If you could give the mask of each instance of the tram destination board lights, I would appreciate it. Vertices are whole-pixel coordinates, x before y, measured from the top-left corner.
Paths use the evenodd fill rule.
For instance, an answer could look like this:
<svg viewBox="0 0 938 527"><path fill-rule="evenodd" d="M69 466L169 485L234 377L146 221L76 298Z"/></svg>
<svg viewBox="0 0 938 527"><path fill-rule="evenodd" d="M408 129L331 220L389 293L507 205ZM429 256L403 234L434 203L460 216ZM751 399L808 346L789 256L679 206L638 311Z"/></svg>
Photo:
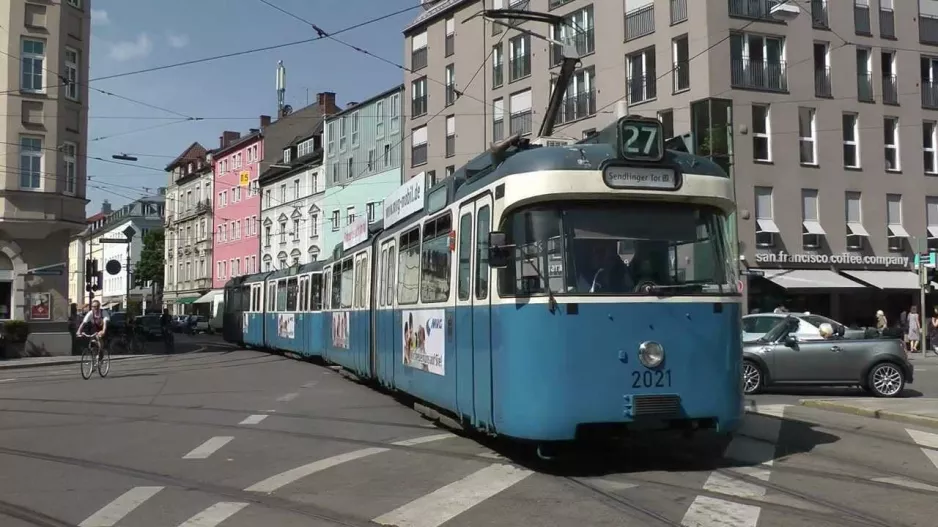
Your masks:
<svg viewBox="0 0 938 527"><path fill-rule="evenodd" d="M646 118L638 116L626 116L618 121L617 132L617 144L619 157L629 162L661 162L665 153L663 127L660 121L654 118Z"/></svg>

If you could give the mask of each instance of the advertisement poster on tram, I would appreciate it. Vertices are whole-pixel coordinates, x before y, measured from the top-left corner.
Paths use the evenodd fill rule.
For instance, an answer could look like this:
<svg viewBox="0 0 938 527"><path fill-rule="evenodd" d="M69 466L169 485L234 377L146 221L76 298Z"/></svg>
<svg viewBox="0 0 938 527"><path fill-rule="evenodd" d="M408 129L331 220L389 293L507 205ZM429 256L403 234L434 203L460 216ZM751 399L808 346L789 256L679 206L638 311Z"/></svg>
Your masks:
<svg viewBox="0 0 938 527"><path fill-rule="evenodd" d="M293 339L295 338L295 315L292 313L280 313L278 316L278 335L280 338Z"/></svg>
<svg viewBox="0 0 938 527"><path fill-rule="evenodd" d="M404 311L402 316L403 352L403 364L407 366L438 375L445 375L444 353L445 349L445 325L444 310L423 310L419 311Z"/></svg>
<svg viewBox="0 0 938 527"><path fill-rule="evenodd" d="M332 344L334 348L349 349L349 312L332 312Z"/></svg>

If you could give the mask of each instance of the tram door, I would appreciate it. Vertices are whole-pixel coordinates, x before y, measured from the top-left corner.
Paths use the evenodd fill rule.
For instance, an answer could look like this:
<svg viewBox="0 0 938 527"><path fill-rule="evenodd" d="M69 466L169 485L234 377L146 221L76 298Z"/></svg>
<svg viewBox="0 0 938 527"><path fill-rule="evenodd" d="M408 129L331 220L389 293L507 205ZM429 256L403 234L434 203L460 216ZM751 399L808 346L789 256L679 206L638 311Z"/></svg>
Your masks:
<svg viewBox="0 0 938 527"><path fill-rule="evenodd" d="M462 416L481 426L493 425L492 377L491 308L489 290L491 273L488 264L487 243L491 225L492 197L487 194L473 202L465 204L460 208L457 237L457 255L458 261L455 330L456 352L457 396L458 409Z"/></svg>

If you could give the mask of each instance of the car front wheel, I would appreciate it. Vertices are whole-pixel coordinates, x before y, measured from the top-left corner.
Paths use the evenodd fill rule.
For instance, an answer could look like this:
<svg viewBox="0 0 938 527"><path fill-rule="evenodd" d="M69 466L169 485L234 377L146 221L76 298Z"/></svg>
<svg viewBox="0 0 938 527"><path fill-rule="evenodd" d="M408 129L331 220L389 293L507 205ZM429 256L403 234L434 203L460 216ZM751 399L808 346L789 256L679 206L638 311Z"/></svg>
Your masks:
<svg viewBox="0 0 938 527"><path fill-rule="evenodd" d="M759 393L764 387L765 380L762 370L754 361L745 360L742 367L744 394L750 395Z"/></svg>
<svg viewBox="0 0 938 527"><path fill-rule="evenodd" d="M868 376L867 385L872 394L877 397L895 397L901 394L905 385L905 377L903 372L899 366L889 362L884 362L876 365L872 368Z"/></svg>

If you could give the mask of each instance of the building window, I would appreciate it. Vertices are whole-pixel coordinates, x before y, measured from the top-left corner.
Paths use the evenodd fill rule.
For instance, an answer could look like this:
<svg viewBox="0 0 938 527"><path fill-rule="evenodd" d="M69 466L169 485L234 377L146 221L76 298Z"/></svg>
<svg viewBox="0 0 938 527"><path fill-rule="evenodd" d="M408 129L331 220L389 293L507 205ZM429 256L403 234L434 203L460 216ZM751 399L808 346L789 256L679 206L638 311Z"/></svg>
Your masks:
<svg viewBox="0 0 938 527"><path fill-rule="evenodd" d="M347 207L346 212L346 225L349 225L353 223L356 217L355 208L354 206L350 206L352 207Z"/></svg>
<svg viewBox="0 0 938 527"><path fill-rule="evenodd" d="M818 192L816 189L802 189L802 196L803 237L803 249L817 249L820 245L820 236L826 235L819 221Z"/></svg>
<svg viewBox="0 0 938 527"><path fill-rule="evenodd" d="M891 251L900 251L904 249L904 241L910 236L903 226L901 194L887 194L887 220L888 246Z"/></svg>
<svg viewBox="0 0 938 527"><path fill-rule="evenodd" d="M68 0L68 5L80 9L81 7L81 0Z"/></svg>
<svg viewBox="0 0 938 527"><path fill-rule="evenodd" d="M578 56L582 57L595 52L595 35L593 6L589 6L576 11L565 17L563 23L553 25L550 30L552 39L562 42L573 43ZM559 44L550 44L550 67L561 65L563 58L563 50Z"/></svg>
<svg viewBox="0 0 938 527"><path fill-rule="evenodd" d="M366 217L369 224L376 222L376 217L377 203L375 202L370 202L366 204Z"/></svg>
<svg viewBox="0 0 938 527"><path fill-rule="evenodd" d="M884 145L885 167L886 171L899 171L901 168L900 163L899 140L899 122L897 117L884 117Z"/></svg>
<svg viewBox="0 0 938 527"><path fill-rule="evenodd" d="M348 127L347 116L342 116L339 120L339 151L344 153L347 149L348 133Z"/></svg>
<svg viewBox="0 0 938 527"><path fill-rule="evenodd" d="M858 250L862 248L863 244L863 238L868 237L868 233L863 225L862 214L861 192L849 191L845 193L845 205L847 234L846 238L848 250Z"/></svg>
<svg viewBox="0 0 938 527"><path fill-rule="evenodd" d="M380 139L384 138L385 113L384 108L385 108L383 99L382 101L376 101L376 109L375 130L376 138Z"/></svg>
<svg viewBox="0 0 938 527"><path fill-rule="evenodd" d="M356 147L359 146L359 112L354 112L351 117L351 139L352 147Z"/></svg>
<svg viewBox="0 0 938 527"><path fill-rule="evenodd" d="M446 118L446 126L445 153L446 157L451 157L455 155L456 135L456 117L451 115Z"/></svg>
<svg viewBox="0 0 938 527"><path fill-rule="evenodd" d="M828 98L832 96L830 60L830 44L827 42L815 42L813 46L813 55L815 86L815 95L818 97L824 97Z"/></svg>
<svg viewBox="0 0 938 527"><path fill-rule="evenodd" d="M493 59L493 89L503 86L504 80L504 60L503 45L500 42L493 47L492 55Z"/></svg>
<svg viewBox="0 0 938 527"><path fill-rule="evenodd" d="M350 157L347 161L347 178L349 179L353 179L358 176L354 172L354 162L353 158Z"/></svg>
<svg viewBox="0 0 938 527"><path fill-rule="evenodd" d="M437 184L436 174L435 170L428 170L425 175L425 188L430 189Z"/></svg>
<svg viewBox="0 0 938 527"><path fill-rule="evenodd" d="M335 163L332 163L332 179L333 183L337 183L339 180L340 175L339 172L339 166L337 162L333 162Z"/></svg>
<svg viewBox="0 0 938 527"><path fill-rule="evenodd" d="M557 119L559 123L565 123L591 116L597 113L595 91L595 70L592 66L576 72L566 89L564 99ZM557 87L552 81L551 91Z"/></svg>
<svg viewBox="0 0 938 527"><path fill-rule="evenodd" d="M332 155L334 151L335 147L335 121L331 121L333 122L328 123L327 130L328 139L327 142L327 154Z"/></svg>
<svg viewBox="0 0 938 527"><path fill-rule="evenodd" d="M510 97L510 124L509 126L511 135L518 134L527 134L532 132L532 91L529 89L522 92L515 94Z"/></svg>
<svg viewBox="0 0 938 527"><path fill-rule="evenodd" d="M333 232L338 231L340 226L340 210L333 210L331 214L331 228Z"/></svg>
<svg viewBox="0 0 938 527"><path fill-rule="evenodd" d="M21 188L37 189L41 188L43 157L43 146L41 138L23 136L20 140L20 184Z"/></svg>
<svg viewBox="0 0 938 527"><path fill-rule="evenodd" d="M445 167L445 177L448 178L454 175L455 169L455 165L450 165Z"/></svg>
<svg viewBox="0 0 938 527"><path fill-rule="evenodd" d="M884 104L890 104L897 105L898 101L897 72L896 55L895 51L881 51L882 94Z"/></svg>
<svg viewBox="0 0 938 527"><path fill-rule="evenodd" d="M455 76L455 64L446 65L445 72L445 105L449 106L455 103L456 99Z"/></svg>
<svg viewBox="0 0 938 527"><path fill-rule="evenodd" d="M300 237L300 220L298 219L294 219L293 222L293 233L292 237L294 241L298 241Z"/></svg>
<svg viewBox="0 0 938 527"><path fill-rule="evenodd" d="M817 165L817 150L816 109L801 107L799 110L799 135L800 163L807 165Z"/></svg>
<svg viewBox="0 0 938 527"><path fill-rule="evenodd" d="M731 78L731 86L736 87L778 92L788 90L787 77L787 66L785 60L785 41L783 37L743 33L733 33L730 38Z"/></svg>
<svg viewBox="0 0 938 527"><path fill-rule="evenodd" d="M64 67L63 76L66 83L65 90L65 97L74 101L79 101L79 54L77 50L66 47L65 52Z"/></svg>
<svg viewBox="0 0 938 527"><path fill-rule="evenodd" d="M445 48L444 53L446 57L452 56L454 54L455 32L455 21L453 17L450 17L445 20Z"/></svg>
<svg viewBox="0 0 938 527"><path fill-rule="evenodd" d="M67 142L63 144L63 156L65 183L65 192L69 194L75 194L77 190L77 146L75 143Z"/></svg>
<svg viewBox="0 0 938 527"><path fill-rule="evenodd" d="M874 102L872 71L872 53L870 49L864 48L859 48L856 50L857 72L858 78L857 85L858 100L864 102Z"/></svg>
<svg viewBox="0 0 938 527"><path fill-rule="evenodd" d="M22 40L22 49L20 58L21 66L21 90L31 92L44 92L43 80L45 53L45 42L37 40L27 39Z"/></svg>
<svg viewBox="0 0 938 527"><path fill-rule="evenodd" d="M927 229L927 234L929 249L931 251L938 249L938 197L926 197Z"/></svg>
<svg viewBox="0 0 938 527"><path fill-rule="evenodd" d="M428 56L428 43L427 32L423 31L422 33L413 35L412 40L411 69L413 71L419 70L427 66Z"/></svg>
<svg viewBox="0 0 938 527"><path fill-rule="evenodd" d="M636 104L656 99L656 81L655 48L653 47L630 55L626 57L627 68L628 104Z"/></svg>
<svg viewBox="0 0 938 527"><path fill-rule="evenodd" d="M319 218L318 214L314 213L310 215L310 237L314 238L319 236Z"/></svg>
<svg viewBox="0 0 938 527"><path fill-rule="evenodd" d="M396 93L391 96L390 119L390 123L391 133L394 133L400 130L401 95Z"/></svg>
<svg viewBox="0 0 938 527"><path fill-rule="evenodd" d="M672 40L672 58L673 66L672 75L673 89L674 93L678 93L690 89L690 69L689 42L686 34Z"/></svg>
<svg viewBox="0 0 938 527"><path fill-rule="evenodd" d="M500 141L504 139L504 98L498 98L493 101L493 129L492 131L493 141Z"/></svg>
<svg viewBox="0 0 938 527"><path fill-rule="evenodd" d="M752 104L752 126L753 148L753 158L755 161L772 162L771 147L771 133L770 110L769 105Z"/></svg>
<svg viewBox="0 0 938 527"><path fill-rule="evenodd" d="M427 85L427 78L424 77L412 82L412 118L422 116L426 114L428 110Z"/></svg>
<svg viewBox="0 0 938 527"><path fill-rule="evenodd" d="M530 35L523 34L512 38L509 42L509 50L510 54L509 61L509 82L513 82L522 78L529 76L531 74Z"/></svg>
<svg viewBox="0 0 938 527"><path fill-rule="evenodd" d="M858 125L858 115L851 113L844 113L842 117L843 135L843 158L844 166L848 168L860 168L859 142Z"/></svg>
<svg viewBox="0 0 938 527"><path fill-rule="evenodd" d="M297 199L302 196L300 196L300 181L301 180L297 179L293 181L293 199Z"/></svg>
<svg viewBox="0 0 938 527"><path fill-rule="evenodd" d="M757 247L765 248L774 246L775 242L775 236L779 231L774 219L773 189L770 187L755 187L756 243Z"/></svg>
<svg viewBox="0 0 938 527"><path fill-rule="evenodd" d="M419 166L427 163L428 137L426 124L424 126L414 129L412 133L412 166Z"/></svg>
<svg viewBox="0 0 938 527"><path fill-rule="evenodd" d="M935 148L938 143L938 124L933 121L925 121L922 126L923 132L924 172L931 174L938 173L938 149Z"/></svg>
<svg viewBox="0 0 938 527"><path fill-rule="evenodd" d="M279 244L286 244L286 239L287 225L286 221L280 221L279 225L280 229L279 236Z"/></svg>

